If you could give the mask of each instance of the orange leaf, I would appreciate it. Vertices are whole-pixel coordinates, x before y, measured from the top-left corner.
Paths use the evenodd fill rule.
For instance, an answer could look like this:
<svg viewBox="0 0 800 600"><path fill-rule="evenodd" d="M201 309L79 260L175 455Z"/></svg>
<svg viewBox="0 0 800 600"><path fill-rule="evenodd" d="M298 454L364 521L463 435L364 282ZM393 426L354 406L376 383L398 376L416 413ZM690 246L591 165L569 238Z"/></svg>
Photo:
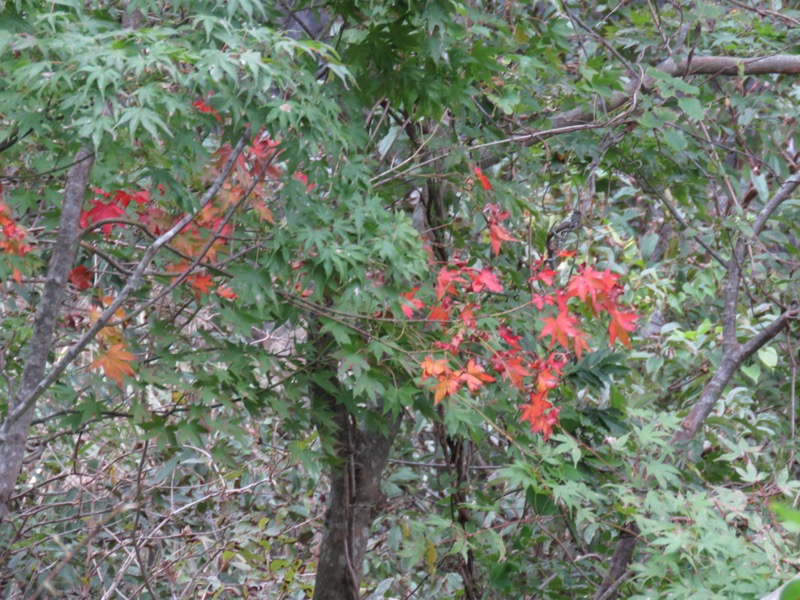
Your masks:
<svg viewBox="0 0 800 600"><path fill-rule="evenodd" d="M238 296L229 286L221 285L216 288L216 293L220 296L227 299L236 300Z"/></svg>
<svg viewBox="0 0 800 600"><path fill-rule="evenodd" d="M470 359L467 366L466 370L460 374L461 381L465 382L469 390L474 393L486 382L492 382L496 380L485 372L481 365L475 363L474 359Z"/></svg>
<svg viewBox="0 0 800 600"><path fill-rule="evenodd" d="M461 371L460 371L439 375L439 381L435 387L434 403L437 404L447 395L451 395L458 391L461 385L460 374L461 376Z"/></svg>
<svg viewBox="0 0 800 600"><path fill-rule="evenodd" d="M422 381L423 381L428 377L437 377L450 371L447 365L447 359L434 360L432 356L429 354L421 364L423 370Z"/></svg>
<svg viewBox="0 0 800 600"><path fill-rule="evenodd" d="M554 388L558 386L559 381L558 377L549 370L545 369L540 371L538 375L538 391L541 392Z"/></svg>
<svg viewBox="0 0 800 600"><path fill-rule="evenodd" d="M612 347L617 337L626 347L631 348L628 332L635 331L635 323L640 317L634 313L625 313L615 310L611 312L612 320L609 326L609 342Z"/></svg>
<svg viewBox="0 0 800 600"><path fill-rule="evenodd" d="M134 355L127 351L124 343L118 343L110 346L107 352L101 355L90 365L90 369L95 369L102 366L104 374L109 378L115 380L120 388L122 385L122 375L133 377L135 373L132 367L129 363L135 359Z"/></svg>
<svg viewBox="0 0 800 600"><path fill-rule="evenodd" d="M200 294L207 295L214 284L211 276L206 274L202 275L198 274L194 274L187 278L187 282Z"/></svg>
<svg viewBox="0 0 800 600"><path fill-rule="evenodd" d="M440 305L438 305L433 308L428 318L429 321L440 321L443 327L446 325L444 325L449 319L449 313L448 309Z"/></svg>
<svg viewBox="0 0 800 600"><path fill-rule="evenodd" d="M521 416L521 420L530 422L532 431L536 433L542 433L546 442L552 434L553 428L558 422L558 415L561 408L554 408L546 399L547 391L536 393L531 393L529 403L523 406L523 411Z"/></svg>

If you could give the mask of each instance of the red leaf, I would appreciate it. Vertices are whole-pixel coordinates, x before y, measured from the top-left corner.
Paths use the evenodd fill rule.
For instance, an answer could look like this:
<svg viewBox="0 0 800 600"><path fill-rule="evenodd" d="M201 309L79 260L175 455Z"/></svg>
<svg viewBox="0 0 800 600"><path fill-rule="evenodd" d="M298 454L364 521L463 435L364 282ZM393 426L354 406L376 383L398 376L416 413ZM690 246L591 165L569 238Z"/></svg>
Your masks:
<svg viewBox="0 0 800 600"><path fill-rule="evenodd" d="M569 349L569 343L568 338L573 338L580 335L580 331L576 327L577 323L577 319L569 314L567 311L560 311L556 317L546 317L542 319L545 324L540 334L539 339L549 335L551 336L550 347L552 348L556 341L563 347Z"/></svg>
<svg viewBox="0 0 800 600"><path fill-rule="evenodd" d="M523 378L532 374L523 364L523 359L507 351L495 353L492 358L492 367L512 383L515 387L523 388Z"/></svg>
<svg viewBox="0 0 800 600"><path fill-rule="evenodd" d="M612 274L608 268L603 272L597 271L588 266L572 278L568 286L567 291L568 295L579 297L582 302L586 302L587 296L591 297L591 304L596 311L599 307L597 300L598 295L606 294L613 289L620 275Z"/></svg>
<svg viewBox="0 0 800 600"><path fill-rule="evenodd" d="M476 327L477 323L473 313L473 308L478 308L478 305L471 303L465 306L462 310L460 316L461 320L464 322L465 326L471 329Z"/></svg>
<svg viewBox="0 0 800 600"><path fill-rule="evenodd" d="M445 322L449 321L449 310L442 305L438 305L433 308L428 318L429 321L438 321L442 323L444 329Z"/></svg>
<svg viewBox="0 0 800 600"><path fill-rule="evenodd" d="M513 330L509 327L505 325L501 325L498 329L498 333L503 340L511 346L516 349L520 349L519 341L522 336L520 335L514 335Z"/></svg>
<svg viewBox="0 0 800 600"><path fill-rule="evenodd" d="M95 199L90 200L94 206L90 211L85 211L81 214L80 221L80 226L85 229L89 224L98 222L103 220L127 218L127 216L123 208L113 201L106 203ZM109 223L102 226L103 233L108 237L114 224Z"/></svg>
<svg viewBox="0 0 800 600"><path fill-rule="evenodd" d="M545 441L549 441L552 434L553 428L558 422L558 415L561 408L554 408L546 399L547 391L536 393L531 393L529 403L523 406L523 411L521 417L521 421L529 421L531 425L531 430L536 433L542 433Z"/></svg>
<svg viewBox="0 0 800 600"><path fill-rule="evenodd" d="M401 297L408 301L408 304L403 302L401 307L403 312L408 319L413 318L413 309L423 309L425 306L421 300L415 299L415 295L419 289L418 285L409 292L401 294Z"/></svg>
<svg viewBox="0 0 800 600"><path fill-rule="evenodd" d="M455 282L465 283L464 279L460 277L461 270L449 270L447 266L445 266L440 269L437 279L436 290L438 299L441 300L445 294L456 294L457 290L454 285Z"/></svg>
<svg viewBox="0 0 800 600"><path fill-rule="evenodd" d="M93 284L92 282L93 272L84 265L79 265L71 270L68 279L77 289L82 291L91 288Z"/></svg>
<svg viewBox="0 0 800 600"><path fill-rule="evenodd" d="M499 224L489 224L489 236L492 249L495 256L499 255L500 247L502 241L507 241L516 242L520 241L509 234L507 230Z"/></svg>
<svg viewBox="0 0 800 600"><path fill-rule="evenodd" d="M486 374L482 366L475 363L474 359L470 359L466 369L460 376L461 381L465 382L469 390L474 393L485 383L496 381L493 377Z"/></svg>
<svg viewBox="0 0 800 600"><path fill-rule="evenodd" d="M210 275L206 274L201 275L199 274L194 274L187 278L188 283L199 293L203 295L207 295L214 284Z"/></svg>
<svg viewBox="0 0 800 600"><path fill-rule="evenodd" d="M617 337L626 347L631 348L628 332L634 331L636 327L635 323L640 317L634 313L630 312L626 313L621 311L611 310L612 320L609 326L609 342L612 347Z"/></svg>
<svg viewBox="0 0 800 600"><path fill-rule="evenodd" d="M488 191L492 189L491 183L488 178L484 175L482 171L479 167L476 166L472 168L474 172L481 184L484 190Z"/></svg>
<svg viewBox="0 0 800 600"><path fill-rule="evenodd" d="M538 377L538 391L541 392L557 387L559 383L559 378L549 370L546 369L539 372Z"/></svg>
<svg viewBox="0 0 800 600"><path fill-rule="evenodd" d="M478 293L485 288L491 292L499 293L503 291L503 287L499 280L490 267L484 267L474 278L471 285L471 291Z"/></svg>

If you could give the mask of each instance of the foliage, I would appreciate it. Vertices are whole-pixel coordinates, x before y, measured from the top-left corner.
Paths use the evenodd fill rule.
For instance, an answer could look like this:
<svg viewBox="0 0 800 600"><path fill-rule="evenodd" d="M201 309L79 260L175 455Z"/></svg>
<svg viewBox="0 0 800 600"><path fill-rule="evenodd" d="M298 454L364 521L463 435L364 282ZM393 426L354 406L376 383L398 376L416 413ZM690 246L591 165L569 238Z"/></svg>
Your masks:
<svg viewBox="0 0 800 600"><path fill-rule="evenodd" d="M22 0L0 4L0 315L1 417L13 418L15 393L28 360L63 208L68 171L81 147L91 149L94 162L80 220L80 244L46 362L64 370L39 399L10 516L0 524L0 590L9 598L71 593L91 597L311 597L332 487L325 476L341 466L337 415L313 399L322 388L366 431L385 433L402 416L369 543L361 589L363 597L611 597L604 579L620 533L635 533L639 547L613 592L629 598L760 597L791 577L797 566L795 531L777 521L770 503L797 503L795 416L798 201L789 195L765 212L797 172L796 79L777 68L764 73L691 71L691 61L713 56L770 56L795 49L800 14L757 3L574 5L445 1L294 3L302 28L277 3L227 2L42 3ZM697 439L685 441L686 418L729 364L736 343L749 350L725 380ZM680 73L663 61L689 62Z"/></svg>

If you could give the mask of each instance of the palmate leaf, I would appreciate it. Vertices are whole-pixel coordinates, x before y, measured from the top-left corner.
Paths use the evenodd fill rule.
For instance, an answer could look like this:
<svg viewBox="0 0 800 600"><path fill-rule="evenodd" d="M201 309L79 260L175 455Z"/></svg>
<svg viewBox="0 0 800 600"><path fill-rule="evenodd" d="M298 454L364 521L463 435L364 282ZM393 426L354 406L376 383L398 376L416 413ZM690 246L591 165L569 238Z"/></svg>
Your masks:
<svg viewBox="0 0 800 600"><path fill-rule="evenodd" d="M127 351L124 343L120 343L111 345L108 350L100 354L90 365L90 369L102 368L105 376L117 382L118 386L122 386L123 375L133 377L135 372L130 363L135 360L135 356L131 353Z"/></svg>

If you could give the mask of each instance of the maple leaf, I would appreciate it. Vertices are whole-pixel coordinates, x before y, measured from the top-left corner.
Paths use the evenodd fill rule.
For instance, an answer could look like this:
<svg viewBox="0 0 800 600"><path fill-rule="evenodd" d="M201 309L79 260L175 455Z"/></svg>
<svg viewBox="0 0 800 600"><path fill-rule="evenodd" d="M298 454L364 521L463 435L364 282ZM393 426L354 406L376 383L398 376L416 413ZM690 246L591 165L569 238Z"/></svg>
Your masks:
<svg viewBox="0 0 800 600"><path fill-rule="evenodd" d="M549 441L552 434L553 428L558 422L558 415L561 408L554 408L546 399L547 391L536 393L531 393L530 398L530 402L522 407L521 421L530 421L532 431L536 433L542 433L545 441Z"/></svg>
<svg viewBox="0 0 800 600"><path fill-rule="evenodd" d="M262 221L265 221L270 223L274 223L274 216L271 210L264 202L259 200L260 201L252 201L251 205L253 209Z"/></svg>
<svg viewBox="0 0 800 600"><path fill-rule="evenodd" d="M123 208L113 201L106 203L96 199L92 199L93 208L88 211L82 212L80 219L80 227L86 229L90 223L94 223L105 220L118 219L126 218L127 216ZM102 226L103 234L108 238L112 229L115 224L109 223Z"/></svg>
<svg viewBox="0 0 800 600"><path fill-rule="evenodd" d="M458 333L451 338L448 343L436 341L434 342L434 346L443 350L449 351L453 354L456 354L459 350L461 344L464 340L465 335L463 331L459 331Z"/></svg>
<svg viewBox="0 0 800 600"><path fill-rule="evenodd" d="M492 185L488 178L487 178L479 167L475 166L474 165L473 170L484 190L484 191L488 191L492 189Z"/></svg>
<svg viewBox="0 0 800 600"><path fill-rule="evenodd" d="M474 316L473 309L480 307L473 303L469 304L465 305L461 312L460 317L463 322L464 322L465 326L471 329L476 327L477 322Z"/></svg>
<svg viewBox="0 0 800 600"><path fill-rule="evenodd" d="M552 336L550 343L551 349L557 340L562 347L569 349L569 342L568 338L573 338L580 335L580 331L576 327L577 323L577 319L569 314L567 310L561 310L556 317L547 317L543 318L544 326L539 336L540 339L548 335Z"/></svg>
<svg viewBox="0 0 800 600"><path fill-rule="evenodd" d="M514 335L513 330L509 326L505 325L501 325L498 329L498 333L503 340L507 343L514 348L519 349L521 348L518 342L522 336L520 335Z"/></svg>
<svg viewBox="0 0 800 600"><path fill-rule="evenodd" d="M477 293L481 291L485 288L491 292L502 292L503 288L497 276L490 267L484 267L477 275L473 276L473 280L471 286L471 291Z"/></svg>
<svg viewBox="0 0 800 600"><path fill-rule="evenodd" d="M445 327L445 323L450 319L448 308L443 305L438 305L433 308L428 318L428 321L438 321L442 324L443 330Z"/></svg>
<svg viewBox="0 0 800 600"><path fill-rule="evenodd" d="M441 268L437 277L436 290L438 299L441 300L445 294L456 294L457 290L454 285L455 282L465 283L464 279L460 277L461 270L449 270L447 266Z"/></svg>
<svg viewBox="0 0 800 600"><path fill-rule="evenodd" d="M194 257L200 252L203 246L203 242L195 228L194 229L185 230L175 236L170 244L179 252L187 256Z"/></svg>
<svg viewBox="0 0 800 600"><path fill-rule="evenodd" d="M596 310L599 308L597 301L598 295L608 294L614 287L620 275L612 274L608 268L603 272L597 271L588 266L579 273L574 276L569 283L567 290L568 295L579 297L582 302L586 302L587 297L591 298L592 307Z"/></svg>
<svg viewBox="0 0 800 600"><path fill-rule="evenodd" d="M421 309L425 307L424 303L420 299L415 299L415 295L419 289L419 286L412 288L411 291L401 294L401 298L407 300L410 305L402 302L402 311L407 318L412 318L414 309Z"/></svg>
<svg viewBox="0 0 800 600"><path fill-rule="evenodd" d="M122 375L133 377L135 373L129 362L135 360L135 356L127 351L124 343L118 343L110 346L107 351L92 362L89 368L94 369L102 367L104 373L107 377L116 381L119 387L122 387Z"/></svg>
<svg viewBox="0 0 800 600"><path fill-rule="evenodd" d="M447 373L439 376L439 381L434 388L434 403L438 404L445 396L455 394L461 386L461 378L460 380L461 371L457 371L455 372Z"/></svg>
<svg viewBox="0 0 800 600"><path fill-rule="evenodd" d="M543 269L531 277L529 281L543 281L546 285L551 286L553 285L553 281L557 274L557 272L551 269Z"/></svg>
<svg viewBox="0 0 800 600"><path fill-rule="evenodd" d="M79 290L83 291L92 287L92 282L93 272L84 265L80 265L72 269L68 277L69 281Z"/></svg>
<svg viewBox="0 0 800 600"><path fill-rule="evenodd" d="M634 322L641 317L632 312L627 313L622 311L612 310L611 312L612 320L608 327L609 335L609 343L612 347L617 337L626 347L631 348L631 344L627 333L634 331L636 326Z"/></svg>
<svg viewBox="0 0 800 600"><path fill-rule="evenodd" d="M217 286L216 292L218 295L226 299L235 300L239 297L230 287L223 285Z"/></svg>
<svg viewBox="0 0 800 600"><path fill-rule="evenodd" d="M292 178L306 186L306 192L311 192L315 187L315 183L308 183L308 177L306 174L299 172L295 172Z"/></svg>
<svg viewBox="0 0 800 600"><path fill-rule="evenodd" d="M207 295L214 284L210 275L206 274L195 274L188 277L187 281L198 295Z"/></svg>
<svg viewBox="0 0 800 600"><path fill-rule="evenodd" d="M474 393L485 383L495 381L494 377L486 374L482 366L475 363L474 359L470 359L465 371L461 372L460 378L467 386L470 391Z"/></svg>
<svg viewBox="0 0 800 600"><path fill-rule="evenodd" d="M519 240L510 235L506 229L499 224L495 223L489 224L489 236L492 249L495 256L498 256L502 241L518 242Z"/></svg>
<svg viewBox="0 0 800 600"><path fill-rule="evenodd" d="M583 332L579 331L578 330L578 334L573 337L573 348L577 359L578 359L580 362L583 350L589 350L590 348L587 343L584 336Z"/></svg>
<svg viewBox="0 0 800 600"><path fill-rule="evenodd" d="M538 385L538 391L541 392L557 387L559 383L559 379L554 373L547 369L544 369L539 372L537 381Z"/></svg>
<svg viewBox="0 0 800 600"><path fill-rule="evenodd" d="M428 354L421 364L423 370L422 381L423 381L429 377L437 377L448 372L450 370L447 364L447 359L442 359L434 360L433 356L429 355Z"/></svg>
<svg viewBox="0 0 800 600"><path fill-rule="evenodd" d="M492 365L494 369L507 379L515 386L520 388L524 388L523 379L525 377L531 375L530 371L524 366L522 357L515 355L508 351L496 352L492 357Z"/></svg>

